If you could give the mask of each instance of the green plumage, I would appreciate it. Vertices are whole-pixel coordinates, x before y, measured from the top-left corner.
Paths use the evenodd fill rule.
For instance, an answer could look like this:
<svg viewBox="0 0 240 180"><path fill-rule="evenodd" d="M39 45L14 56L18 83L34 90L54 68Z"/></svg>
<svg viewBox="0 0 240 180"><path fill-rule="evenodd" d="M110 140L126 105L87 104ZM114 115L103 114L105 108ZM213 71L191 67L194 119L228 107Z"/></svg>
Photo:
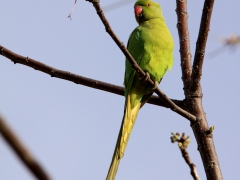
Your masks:
<svg viewBox="0 0 240 180"><path fill-rule="evenodd" d="M127 48L135 60L144 71L149 73L151 79L154 81L160 82L167 70L171 69L173 62L173 53L174 43L171 35L165 23L161 8L159 4L150 0L139 0L134 4L135 16L139 25L131 34L129 38ZM112 160L106 180L114 180L115 178L119 163L124 154L125 149L137 116L139 110L147 101L154 91L151 91L152 87L141 81L136 71L131 66L128 60L126 58L126 65L124 82L125 88L125 106L123 119L118 138Z"/></svg>

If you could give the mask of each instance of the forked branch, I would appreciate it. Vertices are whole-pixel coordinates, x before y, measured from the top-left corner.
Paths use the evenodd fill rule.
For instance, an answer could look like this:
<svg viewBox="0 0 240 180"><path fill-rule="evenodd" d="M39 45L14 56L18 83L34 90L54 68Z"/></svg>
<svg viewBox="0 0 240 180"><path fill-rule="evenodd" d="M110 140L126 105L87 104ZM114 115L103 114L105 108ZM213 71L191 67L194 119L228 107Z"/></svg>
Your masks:
<svg viewBox="0 0 240 180"><path fill-rule="evenodd" d="M202 72L203 62L206 45L209 29L214 0L205 0L202 15L199 33L197 42L191 76L190 80L186 84L184 83L185 100L186 106L186 110L197 117L198 117L198 120L191 124L192 129L194 133L198 145L198 149L200 153L205 170L206 175L208 180L216 179L221 180L223 179L216 151L214 146L213 137L211 133L209 135L209 127L207 122L206 115L203 109L202 104L202 94L201 81L200 83ZM178 21L180 18L181 26L182 30L185 29L184 31L180 31L181 29L179 29L179 36L181 37L185 37L187 28L187 23L183 23L185 19L183 14L186 12L186 8L182 8L186 5L186 0L176 0L177 4L177 9ZM185 78L184 75L185 72L189 72L189 67L182 63L182 70L183 78ZM179 49L184 49L184 45L190 42L181 42L182 38L180 38L180 46L183 46ZM184 56L185 51L180 51L181 57L185 57ZM189 38L185 38L186 41L189 41ZM190 78L189 77L188 73L186 78Z"/></svg>

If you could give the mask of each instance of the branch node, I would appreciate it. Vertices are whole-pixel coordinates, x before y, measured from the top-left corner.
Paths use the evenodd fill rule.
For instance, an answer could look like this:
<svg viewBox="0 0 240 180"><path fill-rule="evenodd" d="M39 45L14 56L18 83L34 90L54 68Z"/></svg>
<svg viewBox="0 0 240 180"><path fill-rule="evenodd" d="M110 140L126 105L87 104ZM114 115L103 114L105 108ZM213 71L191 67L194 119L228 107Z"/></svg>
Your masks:
<svg viewBox="0 0 240 180"><path fill-rule="evenodd" d="M171 108L172 111L176 112L176 109L175 108Z"/></svg>
<svg viewBox="0 0 240 180"><path fill-rule="evenodd" d="M181 14L183 15L187 15L188 18L188 13L184 11L182 11Z"/></svg>
<svg viewBox="0 0 240 180"><path fill-rule="evenodd" d="M51 77L55 77L55 74L54 76L55 72L53 69L51 72Z"/></svg>
<svg viewBox="0 0 240 180"><path fill-rule="evenodd" d="M102 14L103 10L102 12L102 9L98 9L97 12L97 14Z"/></svg>
<svg viewBox="0 0 240 180"><path fill-rule="evenodd" d="M193 129L193 127L202 123L202 119L198 117L197 116L195 121L191 121L190 125Z"/></svg>
<svg viewBox="0 0 240 180"><path fill-rule="evenodd" d="M192 98L202 98L203 96L202 92L197 92L189 95L187 95L187 98L191 99ZM193 84L198 85L200 84L196 82L196 83Z"/></svg>
<svg viewBox="0 0 240 180"><path fill-rule="evenodd" d="M185 70L184 71L184 75L185 73L188 74L192 71L188 69L187 69ZM183 60L182 62L184 63Z"/></svg>
<svg viewBox="0 0 240 180"><path fill-rule="evenodd" d="M205 133L206 136L211 135L213 132L215 128L214 126L211 126Z"/></svg>
<svg viewBox="0 0 240 180"><path fill-rule="evenodd" d="M4 49L5 48L1 47L0 52L1 55L3 55L3 51Z"/></svg>
<svg viewBox="0 0 240 180"><path fill-rule="evenodd" d="M197 150L200 151L200 146L198 144Z"/></svg>
<svg viewBox="0 0 240 180"><path fill-rule="evenodd" d="M110 30L107 26L105 29L107 33L110 33Z"/></svg>
<svg viewBox="0 0 240 180"><path fill-rule="evenodd" d="M11 58L11 61L15 64L18 62L14 60L16 59L15 58Z"/></svg>
<svg viewBox="0 0 240 180"><path fill-rule="evenodd" d="M96 81L94 82L93 83L93 88L95 88L98 84L98 82Z"/></svg>
<svg viewBox="0 0 240 180"><path fill-rule="evenodd" d="M25 60L26 60L27 64L28 63L29 57L27 56Z"/></svg>
<svg viewBox="0 0 240 180"><path fill-rule="evenodd" d="M184 37L179 40L182 42L183 42L190 39L187 38L189 37Z"/></svg>
<svg viewBox="0 0 240 180"><path fill-rule="evenodd" d="M215 161L211 161L210 164L208 164L207 168L213 168L215 166L216 162Z"/></svg>
<svg viewBox="0 0 240 180"><path fill-rule="evenodd" d="M122 41L120 44L121 48L125 47L124 46L124 43Z"/></svg>
<svg viewBox="0 0 240 180"><path fill-rule="evenodd" d="M205 51L203 50L198 52L201 57L202 55L202 58L205 54Z"/></svg>
<svg viewBox="0 0 240 180"><path fill-rule="evenodd" d="M184 0L178 0L178 2L176 3L184 2Z"/></svg>
<svg viewBox="0 0 240 180"><path fill-rule="evenodd" d="M177 28L181 28L180 27L181 22L179 21L176 25Z"/></svg>

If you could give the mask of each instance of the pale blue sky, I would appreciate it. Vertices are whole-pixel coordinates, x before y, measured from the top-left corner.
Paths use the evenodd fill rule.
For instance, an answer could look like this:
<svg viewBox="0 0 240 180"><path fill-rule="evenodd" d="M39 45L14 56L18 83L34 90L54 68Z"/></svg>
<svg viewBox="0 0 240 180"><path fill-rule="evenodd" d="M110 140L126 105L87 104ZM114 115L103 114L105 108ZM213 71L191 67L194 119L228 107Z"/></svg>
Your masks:
<svg viewBox="0 0 240 180"><path fill-rule="evenodd" d="M14 65L10 60L0 56L0 113L7 119L8 123L15 131L21 140L55 180L101 180L105 179L113 153L122 118L124 101L123 97L51 77L43 73L19 64ZM87 77L122 86L125 60L124 56L106 32L99 18L91 4L85 1L78 1L71 22L67 17L72 7L74 0L70 1L57 0L47 1L12 1L2 0L0 4L1 8L0 15L0 44L11 50L24 56L28 56L51 66ZM125 155L120 164L116 180L154 180L191 179L189 169L182 158L176 144L170 144L170 132L184 132L191 137L192 142L188 149L191 159L196 165L201 179L206 179L195 139L188 121L177 114L168 109L147 104L140 112L129 142ZM239 93L240 83L239 79L240 55L240 50L228 51L213 59L205 58L202 81L203 91L203 105L210 126L215 125L214 140L224 179L239 179L240 145L238 135L240 124L240 97ZM240 34L239 12L240 2L233 0L226 1L220 0L215 2L207 49L207 53L222 45L216 39L233 33ZM177 2L166 0L158 0L162 7L165 18L175 42L175 63L172 71L167 73L159 87L171 98L183 99L179 54L179 45L176 25L177 19L175 11ZM34 179L4 141L0 137L0 180L29 180ZM130 33L137 25L134 18L133 9L134 1L128 5L105 14L113 29L120 39L126 44ZM204 1L189 1L188 5L191 51L194 56L196 39L198 34L202 9ZM102 0L101 5L107 5L110 1Z"/></svg>

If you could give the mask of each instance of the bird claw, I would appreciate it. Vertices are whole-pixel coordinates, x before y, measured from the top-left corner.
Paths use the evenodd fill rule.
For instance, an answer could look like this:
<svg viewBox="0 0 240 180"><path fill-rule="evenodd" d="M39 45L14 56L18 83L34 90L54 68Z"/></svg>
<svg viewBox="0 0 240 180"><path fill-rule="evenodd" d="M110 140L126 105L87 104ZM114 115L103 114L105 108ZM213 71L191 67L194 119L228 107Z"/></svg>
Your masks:
<svg viewBox="0 0 240 180"><path fill-rule="evenodd" d="M158 87L159 82L157 81L155 81L152 87L147 90L146 93L147 94L153 94L154 92Z"/></svg>
<svg viewBox="0 0 240 180"><path fill-rule="evenodd" d="M151 87L148 91L148 93L152 93L158 88L158 84L161 82L155 81L153 85L153 87ZM150 78L150 76L148 72L145 72L145 75L143 77L139 78L142 82L147 82Z"/></svg>
<svg viewBox="0 0 240 180"><path fill-rule="evenodd" d="M159 82L157 81L155 81L153 87L149 90L151 91L155 91L158 87Z"/></svg>
<svg viewBox="0 0 240 180"><path fill-rule="evenodd" d="M145 82L149 80L150 78L150 76L148 72L145 72L145 75L140 78L141 81Z"/></svg>

